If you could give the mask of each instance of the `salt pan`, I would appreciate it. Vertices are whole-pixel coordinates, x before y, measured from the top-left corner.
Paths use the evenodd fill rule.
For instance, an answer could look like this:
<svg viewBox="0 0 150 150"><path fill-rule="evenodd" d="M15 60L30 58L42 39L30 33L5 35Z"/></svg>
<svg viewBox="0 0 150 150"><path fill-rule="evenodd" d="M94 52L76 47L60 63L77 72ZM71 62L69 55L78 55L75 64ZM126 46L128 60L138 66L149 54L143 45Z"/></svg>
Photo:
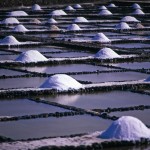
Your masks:
<svg viewBox="0 0 150 150"><path fill-rule="evenodd" d="M77 89L75 90L82 88L83 86L73 78L65 74L57 74L52 76L44 82L40 87L41 88L50 88L55 89L60 91L72 89Z"/></svg>

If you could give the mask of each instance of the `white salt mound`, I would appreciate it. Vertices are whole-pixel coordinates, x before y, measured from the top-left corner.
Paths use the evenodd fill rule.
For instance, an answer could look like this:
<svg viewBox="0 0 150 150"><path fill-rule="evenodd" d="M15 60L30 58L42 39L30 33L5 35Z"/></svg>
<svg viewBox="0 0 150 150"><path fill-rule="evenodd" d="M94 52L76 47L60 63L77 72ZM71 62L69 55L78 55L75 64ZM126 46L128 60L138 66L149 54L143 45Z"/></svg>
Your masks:
<svg viewBox="0 0 150 150"><path fill-rule="evenodd" d="M67 75L63 74L57 74L52 76L44 82L40 87L41 88L50 88L55 89L60 91L72 89L77 89L75 90L82 88L83 86L73 78Z"/></svg>
<svg viewBox="0 0 150 150"><path fill-rule="evenodd" d="M112 15L112 13L108 10L101 10L99 14L100 15Z"/></svg>
<svg viewBox="0 0 150 150"><path fill-rule="evenodd" d="M19 45L21 43L17 40L16 39L16 38L12 36L6 36L4 39L0 40L0 45Z"/></svg>
<svg viewBox="0 0 150 150"><path fill-rule="evenodd" d="M30 23L41 24L41 21L35 18L36 19L32 19L31 18Z"/></svg>
<svg viewBox="0 0 150 150"><path fill-rule="evenodd" d="M8 16L28 16L28 14L26 12L22 11L11 11L13 12L9 12Z"/></svg>
<svg viewBox="0 0 150 150"><path fill-rule="evenodd" d="M107 8L103 5L104 6L100 6L99 9L102 10L107 10Z"/></svg>
<svg viewBox="0 0 150 150"><path fill-rule="evenodd" d="M60 29L55 25L51 25L49 29L51 31L59 31Z"/></svg>
<svg viewBox="0 0 150 150"><path fill-rule="evenodd" d="M27 51L22 53L14 60L16 61L27 62L31 62L46 61L47 59L47 58L41 54L41 53L36 50L29 50Z"/></svg>
<svg viewBox="0 0 150 150"><path fill-rule="evenodd" d="M118 24L114 27L117 29L130 29L129 25L125 22L122 22Z"/></svg>
<svg viewBox="0 0 150 150"><path fill-rule="evenodd" d="M134 117L130 116L122 116L122 117L112 123L109 128L100 135L100 138L111 139L109 138L113 139L112 138L124 140L134 140L142 138L150 138L150 129L149 129L138 119Z"/></svg>
<svg viewBox="0 0 150 150"><path fill-rule="evenodd" d="M76 24L72 24L68 26L67 30L72 31L77 31L82 29Z"/></svg>
<svg viewBox="0 0 150 150"><path fill-rule="evenodd" d="M120 56L115 52L113 50L109 48L104 48L100 50L95 54L95 58L106 59L120 58L122 56Z"/></svg>
<svg viewBox="0 0 150 150"><path fill-rule="evenodd" d="M126 16L122 18L121 21L122 22L141 22L134 17L130 16Z"/></svg>
<svg viewBox="0 0 150 150"><path fill-rule="evenodd" d="M34 4L32 7L32 11L41 11L42 9L41 8L38 4Z"/></svg>
<svg viewBox="0 0 150 150"><path fill-rule="evenodd" d="M148 79L145 79L146 82L150 82L150 77L146 78Z"/></svg>
<svg viewBox="0 0 150 150"><path fill-rule="evenodd" d="M58 23L57 22L55 19L51 18L50 18L47 23L52 24Z"/></svg>
<svg viewBox="0 0 150 150"><path fill-rule="evenodd" d="M71 6L67 6L65 9L65 10L70 11L74 11L75 9Z"/></svg>
<svg viewBox="0 0 150 150"><path fill-rule="evenodd" d="M83 7L79 4L75 4L73 7L76 9L82 8Z"/></svg>
<svg viewBox="0 0 150 150"><path fill-rule="evenodd" d="M55 16L68 15L62 10L55 10L51 12L50 15Z"/></svg>
<svg viewBox="0 0 150 150"><path fill-rule="evenodd" d="M112 3L107 6L109 7L113 7L111 8L116 7L118 7L114 4Z"/></svg>
<svg viewBox="0 0 150 150"><path fill-rule="evenodd" d="M26 29L23 25L18 25L12 30L15 32L25 32L30 30Z"/></svg>
<svg viewBox="0 0 150 150"><path fill-rule="evenodd" d="M134 27L140 29L140 28L144 28L144 27L141 23L137 23L137 25L136 23Z"/></svg>
<svg viewBox="0 0 150 150"><path fill-rule="evenodd" d="M132 5L133 10L134 9L141 9L141 6L139 4L135 3Z"/></svg>
<svg viewBox="0 0 150 150"><path fill-rule="evenodd" d="M92 40L95 41L103 43L107 43L112 42L102 33L97 33L93 38Z"/></svg>
<svg viewBox="0 0 150 150"><path fill-rule="evenodd" d="M19 24L19 22L16 18L12 17L8 18L7 18L2 21L1 24Z"/></svg>
<svg viewBox="0 0 150 150"><path fill-rule="evenodd" d="M141 9L137 9L131 14L140 15L144 15L145 14Z"/></svg>
<svg viewBox="0 0 150 150"><path fill-rule="evenodd" d="M76 20L75 18L73 22L77 23L84 22L88 22L88 20L86 18L82 17L77 17Z"/></svg>

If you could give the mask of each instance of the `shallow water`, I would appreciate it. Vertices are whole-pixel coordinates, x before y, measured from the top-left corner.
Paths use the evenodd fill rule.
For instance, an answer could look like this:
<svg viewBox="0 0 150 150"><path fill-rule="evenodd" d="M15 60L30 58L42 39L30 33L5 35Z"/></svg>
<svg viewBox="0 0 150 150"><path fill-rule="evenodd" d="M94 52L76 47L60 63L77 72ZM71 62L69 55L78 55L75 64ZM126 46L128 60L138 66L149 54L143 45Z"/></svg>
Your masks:
<svg viewBox="0 0 150 150"><path fill-rule="evenodd" d="M144 95L130 92L126 91L113 91L111 92L102 92L90 94L85 94L67 95L49 96L41 97L41 98L52 102L56 102L62 104L73 106L86 109L105 109L109 107L112 108L125 107L143 105L149 105L150 103L150 96L148 95Z"/></svg>
<svg viewBox="0 0 150 150"><path fill-rule="evenodd" d="M5 99L1 99L0 102L0 116L15 116L30 115L34 114L49 113L62 112L69 111L69 110L58 107L53 106L41 103L37 103L28 99L10 99L12 100Z"/></svg>
<svg viewBox="0 0 150 150"><path fill-rule="evenodd" d="M0 76L4 75L9 76L17 75L21 75L26 74L21 72L5 69L0 69Z"/></svg>
<svg viewBox="0 0 150 150"><path fill-rule="evenodd" d="M19 139L38 138L44 137L59 136L64 136L74 134L82 133L86 133L90 132L99 131L103 130L111 124L111 121L109 120L105 120L98 117L94 117L85 115L81 116L76 116L57 118L37 119L24 120L7 122L0 122L0 135L1 135L15 139Z"/></svg>

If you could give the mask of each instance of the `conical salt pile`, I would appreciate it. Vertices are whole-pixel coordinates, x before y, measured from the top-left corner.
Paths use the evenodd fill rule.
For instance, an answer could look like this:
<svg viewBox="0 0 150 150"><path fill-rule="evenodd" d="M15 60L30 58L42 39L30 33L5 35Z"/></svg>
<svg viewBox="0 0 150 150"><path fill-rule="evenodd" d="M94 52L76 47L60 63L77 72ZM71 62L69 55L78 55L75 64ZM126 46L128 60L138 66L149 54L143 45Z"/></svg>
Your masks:
<svg viewBox="0 0 150 150"><path fill-rule="evenodd" d="M72 24L68 26L67 30L72 31L77 31L82 29L76 24Z"/></svg>
<svg viewBox="0 0 150 150"><path fill-rule="evenodd" d="M19 45L20 43L21 42L17 41L15 37L11 36L6 36L4 39L0 40L0 45Z"/></svg>
<svg viewBox="0 0 150 150"><path fill-rule="evenodd" d="M88 20L86 18L82 17L77 17L76 20L75 18L73 22L75 23L88 22Z"/></svg>
<svg viewBox="0 0 150 150"><path fill-rule="evenodd" d="M61 91L65 90L74 89L76 90L82 88L83 86L73 78L65 74L57 74L52 76L44 82L40 87L41 88L50 88L55 89Z"/></svg>
<svg viewBox="0 0 150 150"><path fill-rule="evenodd" d="M138 119L134 117L130 116L122 116L122 117L112 123L109 128L100 135L100 138L111 139L116 138L114 139L129 140L136 140L142 138L150 138L150 129L149 129Z"/></svg>
<svg viewBox="0 0 150 150"><path fill-rule="evenodd" d="M130 16L126 16L122 18L121 21L122 22L141 22L134 17Z"/></svg>
<svg viewBox="0 0 150 150"><path fill-rule="evenodd" d="M51 25L49 29L51 31L59 31L60 29L55 25Z"/></svg>
<svg viewBox="0 0 150 150"><path fill-rule="evenodd" d="M99 14L100 15L112 15L112 13L108 10L101 10Z"/></svg>
<svg viewBox="0 0 150 150"><path fill-rule="evenodd" d="M135 3L132 5L133 10L134 9L141 9L141 6L139 4Z"/></svg>
<svg viewBox="0 0 150 150"><path fill-rule="evenodd" d="M19 24L19 22L16 18L12 17L8 18L7 18L2 21L1 24Z"/></svg>
<svg viewBox="0 0 150 150"><path fill-rule="evenodd" d="M32 19L31 18L30 23L38 24L41 24L41 21L35 18L36 19Z"/></svg>
<svg viewBox="0 0 150 150"><path fill-rule="evenodd" d="M28 14L26 12L22 11L13 11L9 13L8 16L15 16L13 17L22 16L28 16Z"/></svg>
<svg viewBox="0 0 150 150"><path fill-rule="evenodd" d="M137 9L131 14L138 15L144 15L145 14L141 9Z"/></svg>
<svg viewBox="0 0 150 150"><path fill-rule="evenodd" d="M57 22L55 19L51 18L50 18L47 23L52 24L56 24Z"/></svg>
<svg viewBox="0 0 150 150"><path fill-rule="evenodd" d="M12 30L15 32L25 32L30 30L26 29L23 25L18 25Z"/></svg>
<svg viewBox="0 0 150 150"><path fill-rule="evenodd" d="M127 23L125 22L120 22L119 24L114 27L117 29L131 29Z"/></svg>
<svg viewBox="0 0 150 150"><path fill-rule="evenodd" d="M104 6L100 6L99 9L102 10L107 10L107 8L103 5Z"/></svg>
<svg viewBox="0 0 150 150"><path fill-rule="evenodd" d="M41 53L36 50L29 50L27 51L22 53L14 60L16 61L27 62L31 62L46 61L47 59L47 58L41 54Z"/></svg>
<svg viewBox="0 0 150 150"><path fill-rule="evenodd" d="M95 54L95 58L104 59L110 59L117 58L121 58L121 56L120 56L115 52L111 49L109 48L104 48L100 50Z"/></svg>
<svg viewBox="0 0 150 150"><path fill-rule="evenodd" d="M51 12L50 15L55 16L68 15L62 10L55 10Z"/></svg>
<svg viewBox="0 0 150 150"><path fill-rule="evenodd" d="M32 7L32 11L41 11L42 9L41 8L38 4L34 4Z"/></svg>
<svg viewBox="0 0 150 150"><path fill-rule="evenodd" d="M83 7L79 4L75 4L73 7L76 9L82 8Z"/></svg>
<svg viewBox="0 0 150 150"><path fill-rule="evenodd" d="M140 23L137 23L137 25L136 23L134 27L138 29L143 28L145 27Z"/></svg>
<svg viewBox="0 0 150 150"><path fill-rule="evenodd" d="M75 9L71 6L67 6L65 9L65 10L70 11L74 11Z"/></svg>
<svg viewBox="0 0 150 150"><path fill-rule="evenodd" d="M95 36L95 38L94 36L92 40L95 41L103 43L107 43L112 42L102 33L97 33Z"/></svg>
<svg viewBox="0 0 150 150"><path fill-rule="evenodd" d="M148 79L145 79L146 82L150 82L150 77L146 78Z"/></svg>
<svg viewBox="0 0 150 150"><path fill-rule="evenodd" d="M108 7L113 8L114 7L118 7L114 4L112 3L107 6Z"/></svg>

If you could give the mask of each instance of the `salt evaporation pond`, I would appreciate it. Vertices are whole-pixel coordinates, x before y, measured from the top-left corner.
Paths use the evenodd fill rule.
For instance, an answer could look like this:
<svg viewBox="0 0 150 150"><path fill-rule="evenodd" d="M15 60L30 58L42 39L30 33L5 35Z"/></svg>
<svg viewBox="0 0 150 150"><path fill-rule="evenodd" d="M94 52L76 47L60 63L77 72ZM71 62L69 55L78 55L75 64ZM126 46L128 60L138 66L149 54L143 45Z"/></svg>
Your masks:
<svg viewBox="0 0 150 150"><path fill-rule="evenodd" d="M111 65L124 68L137 69L144 69L142 68L146 69L150 69L150 62L134 62L132 63L122 63L113 64Z"/></svg>
<svg viewBox="0 0 150 150"><path fill-rule="evenodd" d="M4 75L9 76L17 75L21 75L25 74L25 73L17 71L5 69L0 69L0 76Z"/></svg>
<svg viewBox="0 0 150 150"><path fill-rule="evenodd" d="M1 135L12 138L13 139L19 139L38 138L45 137L64 136L73 134L86 133L103 130L111 124L111 121L109 120L105 120L98 117L94 117L87 115L82 115L80 116L71 116L59 118L36 119L25 120L6 122L0 122L0 135ZM13 131L12 129L13 126Z"/></svg>
<svg viewBox="0 0 150 150"><path fill-rule="evenodd" d="M73 75L71 76L78 80L85 81L90 81L94 83L101 82L122 81L138 80L145 79L149 76L148 75L143 73L133 72L110 72L112 73L107 73L91 74L77 75Z"/></svg>
<svg viewBox="0 0 150 150"><path fill-rule="evenodd" d="M40 86L42 82L43 83L46 79L47 78L39 77L32 77L28 78L17 78L16 80L16 78L0 79L0 89L3 88L3 89L14 88L25 88L30 87L35 88Z"/></svg>
<svg viewBox="0 0 150 150"><path fill-rule="evenodd" d="M60 73L75 72L93 71L101 70L99 71L106 70L116 70L114 69L108 68L106 67L96 66L85 64L67 64L63 65L50 66L38 67L21 67L18 69L25 69L32 72L51 73L49 74Z"/></svg>
<svg viewBox="0 0 150 150"><path fill-rule="evenodd" d="M141 121L148 125L150 124L149 115L148 115L150 112L150 110L148 109L144 110L140 110L128 111L118 112L114 112L110 113L110 117L112 115L119 117L124 116L130 116L128 115L133 116L139 118Z"/></svg>
<svg viewBox="0 0 150 150"><path fill-rule="evenodd" d="M41 96L41 98L47 100L47 101L56 102L62 104L73 106L86 109L105 109L109 107L112 108L122 107L126 107L142 105L149 105L149 102L150 96L136 93L134 93L127 91L112 91L108 92L99 92L91 94L85 94L67 95L49 96Z"/></svg>
<svg viewBox="0 0 150 150"><path fill-rule="evenodd" d="M28 99L1 99L0 102L0 117L7 116L17 116L30 115L37 114L48 113L63 112L67 112L71 110L69 110L54 106L41 103L39 103L32 101Z"/></svg>
<svg viewBox="0 0 150 150"><path fill-rule="evenodd" d="M7 55L1 55L0 53L0 61L3 60L14 60L16 57L16 55L8 54L10 55L6 54Z"/></svg>

